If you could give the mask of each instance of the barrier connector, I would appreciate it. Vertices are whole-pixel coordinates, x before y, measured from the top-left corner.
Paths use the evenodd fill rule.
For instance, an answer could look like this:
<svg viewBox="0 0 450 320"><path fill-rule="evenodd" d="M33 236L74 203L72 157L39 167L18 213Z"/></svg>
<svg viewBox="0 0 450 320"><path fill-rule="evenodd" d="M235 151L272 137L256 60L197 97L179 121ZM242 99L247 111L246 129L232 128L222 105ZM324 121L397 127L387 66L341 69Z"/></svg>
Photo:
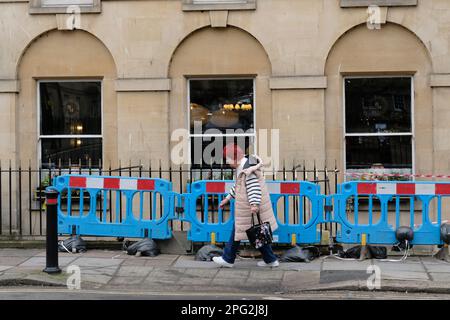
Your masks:
<svg viewBox="0 0 450 320"><path fill-rule="evenodd" d="M297 244L296 234L295 233L291 235L291 244L292 246L296 246Z"/></svg>
<svg viewBox="0 0 450 320"><path fill-rule="evenodd" d="M214 245L216 244L216 235L213 231L211 234L211 244Z"/></svg>
<svg viewBox="0 0 450 320"><path fill-rule="evenodd" d="M367 244L367 234L362 234L361 237L361 247L360 256L359 260L361 261L367 259L365 258L369 258L370 255Z"/></svg>

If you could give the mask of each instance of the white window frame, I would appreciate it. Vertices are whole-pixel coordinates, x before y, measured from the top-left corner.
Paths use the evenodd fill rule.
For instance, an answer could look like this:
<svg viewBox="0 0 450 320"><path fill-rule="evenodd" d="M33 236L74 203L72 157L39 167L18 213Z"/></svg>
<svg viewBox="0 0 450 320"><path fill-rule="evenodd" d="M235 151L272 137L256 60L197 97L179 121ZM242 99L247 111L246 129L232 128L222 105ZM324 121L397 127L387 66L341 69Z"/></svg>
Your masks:
<svg viewBox="0 0 450 320"><path fill-rule="evenodd" d="M225 10L256 10L256 0L228 0L224 1L204 0L183 0L183 8L182 6L183 11L202 11Z"/></svg>
<svg viewBox="0 0 450 320"><path fill-rule="evenodd" d="M343 81L343 88L342 86L343 94L343 117L342 121L343 125L343 155L344 177L344 181L348 180L347 179L347 173L346 150L346 143L347 137L366 137L389 136L407 136L411 137L412 166L411 170L411 174L414 175L416 171L415 156L415 101L414 76L408 74L403 75L369 75L347 76L342 77ZM346 133L346 80L351 79L366 79L368 78L410 78L411 84L411 132L399 133Z"/></svg>
<svg viewBox="0 0 450 320"><path fill-rule="evenodd" d="M54 6L44 5L41 0L30 0L29 9L29 14L62 14L67 13L67 9L72 6L78 6L80 9L80 13L101 13L101 0L93 0L93 5L56 5Z"/></svg>
<svg viewBox="0 0 450 320"><path fill-rule="evenodd" d="M342 8L363 7L367 7L372 5L393 7L394 6L417 6L418 2L418 0L340 0L340 7Z"/></svg>
<svg viewBox="0 0 450 320"><path fill-rule="evenodd" d="M37 156L38 167L41 167L43 163L42 160L42 139L49 138L69 138L73 139L80 138L80 139L99 138L102 140L102 149L101 151L102 155L101 159L103 163L104 147L103 139L104 127L104 111L103 106L104 98L104 91L103 81L99 79L48 79L41 79L37 81L37 127L38 135L37 152L38 158ZM100 83L101 105L101 134L75 135L43 135L41 131L41 107L40 84L43 83L47 83L50 82L96 82ZM68 169L67 167L62 169Z"/></svg>
<svg viewBox="0 0 450 320"><path fill-rule="evenodd" d="M255 153L257 153L257 148L256 125L256 77L241 77L237 76L235 77L193 77L187 78L187 108L188 112L187 122L187 126L189 134L189 140L188 144L189 154L189 161L193 160L192 159L192 153L191 155L192 147L191 142L192 138L215 137L249 137L251 142L253 139L253 144ZM190 98L190 81L196 81L199 80L253 80L253 133L229 134L195 134L191 133L190 121L191 123L190 106L191 101ZM191 166L195 164L192 162Z"/></svg>
<svg viewBox="0 0 450 320"><path fill-rule="evenodd" d="M41 6L44 7L67 7L71 5L84 6L89 6L91 7L95 5L94 0L84 0L85 2L89 2L87 3L80 3L84 1L82 0L70 0L67 2L73 2L71 3L60 3L66 1L64 0L53 0L54 4L49 3L47 2L52 2L52 0L40 0L41 2Z"/></svg>

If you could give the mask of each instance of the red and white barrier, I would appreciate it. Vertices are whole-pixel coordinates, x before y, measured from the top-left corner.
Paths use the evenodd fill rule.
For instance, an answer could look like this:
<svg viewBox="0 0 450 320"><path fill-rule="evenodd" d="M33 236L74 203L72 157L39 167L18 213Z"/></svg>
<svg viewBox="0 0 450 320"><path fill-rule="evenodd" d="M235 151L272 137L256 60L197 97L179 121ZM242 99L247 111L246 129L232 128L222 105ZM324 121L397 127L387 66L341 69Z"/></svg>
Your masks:
<svg viewBox="0 0 450 320"><path fill-rule="evenodd" d="M300 183L285 182L275 183L269 183L271 182L267 183L267 187L270 194L299 194L301 190Z"/></svg>
<svg viewBox="0 0 450 320"><path fill-rule="evenodd" d="M450 195L450 184L437 184L429 183L425 184L417 183L358 183L357 190L358 194L381 195Z"/></svg>
<svg viewBox="0 0 450 320"><path fill-rule="evenodd" d="M300 182L267 182L267 187L270 194L300 194ZM206 193L229 193L230 190L234 183L226 182L206 182Z"/></svg>
<svg viewBox="0 0 450 320"><path fill-rule="evenodd" d="M83 188L106 189L117 189L128 190L147 191L151 191L155 189L154 180L150 179L140 178L108 178L86 177L77 177L71 176L69 182L69 187Z"/></svg>
<svg viewBox="0 0 450 320"><path fill-rule="evenodd" d="M207 182L206 185L206 193L229 193L234 183L230 182Z"/></svg>

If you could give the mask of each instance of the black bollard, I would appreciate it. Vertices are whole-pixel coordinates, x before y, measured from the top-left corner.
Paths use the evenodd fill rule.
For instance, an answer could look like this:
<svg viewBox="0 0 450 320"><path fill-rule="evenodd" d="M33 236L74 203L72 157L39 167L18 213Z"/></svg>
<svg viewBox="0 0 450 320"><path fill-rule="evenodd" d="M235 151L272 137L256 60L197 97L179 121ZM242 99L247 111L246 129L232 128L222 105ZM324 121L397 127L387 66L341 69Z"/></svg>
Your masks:
<svg viewBox="0 0 450 320"><path fill-rule="evenodd" d="M43 271L49 274L53 274L62 272L58 265L58 244L57 221L57 207L58 191L50 189L45 191L46 197L46 217L47 221L46 223L47 227L46 234L46 267Z"/></svg>

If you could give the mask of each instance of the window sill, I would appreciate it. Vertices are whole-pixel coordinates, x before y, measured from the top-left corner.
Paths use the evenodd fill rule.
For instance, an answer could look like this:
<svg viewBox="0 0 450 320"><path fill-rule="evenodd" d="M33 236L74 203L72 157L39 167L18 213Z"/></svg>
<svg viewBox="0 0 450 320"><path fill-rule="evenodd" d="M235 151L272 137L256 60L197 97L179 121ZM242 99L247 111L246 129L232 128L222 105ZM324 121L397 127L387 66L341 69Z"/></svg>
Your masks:
<svg viewBox="0 0 450 320"><path fill-rule="evenodd" d="M63 14L67 13L67 7L61 7L55 8L51 7L41 8L43 7L35 8L30 7L29 12L31 14ZM81 7L81 9L80 13L101 13L101 8L91 7L87 7L85 8Z"/></svg>
<svg viewBox="0 0 450 320"><path fill-rule="evenodd" d="M29 11L30 14L63 14L68 13L68 8L72 7L74 6L60 6L56 7L46 6L42 6L40 0L30 0L30 4ZM94 5L79 6L80 10L80 13L101 13L101 0L94 0ZM74 12L71 9L69 13Z"/></svg>
<svg viewBox="0 0 450 320"><path fill-rule="evenodd" d="M418 2L418 0L340 0L340 5L342 8L353 7L367 7L371 5L384 6L417 6Z"/></svg>
<svg viewBox="0 0 450 320"><path fill-rule="evenodd" d="M192 3L192 0L184 0L182 10L185 11L204 11L227 10L256 10L256 0L249 0L245 3L234 3L201 4L196 4Z"/></svg>

